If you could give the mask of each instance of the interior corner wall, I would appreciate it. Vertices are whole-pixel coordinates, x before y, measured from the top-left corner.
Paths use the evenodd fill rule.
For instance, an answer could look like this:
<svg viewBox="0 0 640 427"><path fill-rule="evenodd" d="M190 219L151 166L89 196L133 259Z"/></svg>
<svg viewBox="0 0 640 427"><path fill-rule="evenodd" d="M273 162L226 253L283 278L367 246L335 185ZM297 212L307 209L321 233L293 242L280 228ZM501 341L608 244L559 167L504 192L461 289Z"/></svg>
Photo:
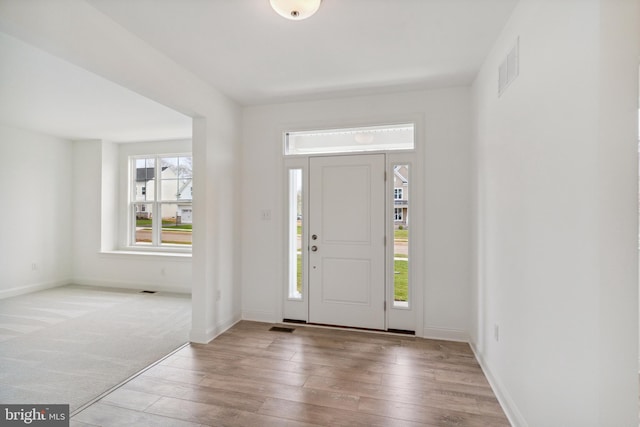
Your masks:
<svg viewBox="0 0 640 427"><path fill-rule="evenodd" d="M424 267L424 283L416 284L423 287L424 303L424 318L418 320L426 334L465 340L468 336L471 244L470 160L470 88L450 88L371 96L249 107L245 108L243 118L242 172L242 316L246 319L274 322L282 320L282 303L285 273L283 220L284 208L283 131L292 128L329 128L377 124L420 117L421 136L417 142L423 165L424 193L420 197L424 203L425 218L412 218L423 223L424 236L415 236L424 240L424 258L415 261ZM272 214L269 221L261 219L261 210L270 210Z"/></svg>
<svg viewBox="0 0 640 427"><path fill-rule="evenodd" d="M101 186L100 190L101 202L101 217L100 221L101 227L100 245L101 251L112 251L117 249L119 245L118 237L119 235L119 209L114 209L114 207L121 207L119 196L122 192L120 189L120 181L119 145L111 142L103 141L101 144Z"/></svg>
<svg viewBox="0 0 640 427"><path fill-rule="evenodd" d="M637 424L638 285L637 274L637 181L638 13L636 0L570 0L559 2L520 1L473 83L475 239L472 345L514 426L629 426ZM498 97L498 67L519 38L519 76Z"/></svg>
<svg viewBox="0 0 640 427"><path fill-rule="evenodd" d="M74 224L73 279L76 284L187 293L191 293L191 274L192 266L190 258L143 254L120 254L111 251L121 249L118 245L118 234L122 223L121 210L126 208L126 197L122 199L123 174L127 176L126 169L127 154L136 150L142 144L127 145L94 140L74 142L73 159L74 183L73 188ZM150 147L165 148L168 143L164 142ZM184 143L178 146L184 148Z"/></svg>
<svg viewBox="0 0 640 427"><path fill-rule="evenodd" d="M71 277L71 231L73 222L71 193L72 181L71 165L72 151L72 142L38 133L0 125L0 158L2 162L0 178L5 184L0 220L2 227L2 237L0 241L0 298L13 296L41 289L67 284Z"/></svg>
<svg viewBox="0 0 640 427"><path fill-rule="evenodd" d="M240 257L240 244L239 240L241 223L240 182L240 109L230 104L219 105L205 117L193 119L194 191L194 235L193 270L194 286L192 296L194 315L191 341L206 344L241 318Z"/></svg>

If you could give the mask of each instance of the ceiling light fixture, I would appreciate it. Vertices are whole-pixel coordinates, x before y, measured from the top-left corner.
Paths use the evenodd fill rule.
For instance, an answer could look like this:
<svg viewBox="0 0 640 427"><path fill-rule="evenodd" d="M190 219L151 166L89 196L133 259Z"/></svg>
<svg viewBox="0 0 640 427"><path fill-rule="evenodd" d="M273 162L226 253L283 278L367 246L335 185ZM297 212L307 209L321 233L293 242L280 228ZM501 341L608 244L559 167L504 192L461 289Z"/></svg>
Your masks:
<svg viewBox="0 0 640 427"><path fill-rule="evenodd" d="M321 4L321 0L270 0L270 3L273 9L280 15L285 18L292 20L303 20L313 15L317 11Z"/></svg>

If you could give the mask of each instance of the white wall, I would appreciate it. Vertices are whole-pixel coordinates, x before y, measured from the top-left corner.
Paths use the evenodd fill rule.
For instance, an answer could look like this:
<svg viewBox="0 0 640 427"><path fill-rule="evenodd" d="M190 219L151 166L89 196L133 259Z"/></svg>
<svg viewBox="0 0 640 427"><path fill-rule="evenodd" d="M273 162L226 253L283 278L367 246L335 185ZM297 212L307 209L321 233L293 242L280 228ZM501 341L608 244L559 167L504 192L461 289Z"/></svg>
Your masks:
<svg viewBox="0 0 640 427"><path fill-rule="evenodd" d="M558 2L524 0L519 3L472 86L475 127L477 250L472 343L515 426L637 426L638 281L637 276L637 136L638 32L636 0L569 0ZM498 66L518 36L520 40L520 75L500 98L496 95ZM499 341L494 338L494 326L499 326Z"/></svg>
<svg viewBox="0 0 640 427"><path fill-rule="evenodd" d="M284 284L283 231L284 186L282 152L282 130L294 128L321 128L383 123L390 121L419 119L420 138L417 142L424 164L424 183L425 219L412 218L412 225L423 220L424 259L416 261L424 266L424 283L420 283L424 293L424 317L422 321L425 335L464 339L468 338L470 277L470 125L470 98L468 88L449 89L289 104L249 107L244 109L242 172L242 290L242 313L244 318L268 321L282 321L281 298ZM271 221L261 220L260 213L264 208L272 211Z"/></svg>
<svg viewBox="0 0 640 427"><path fill-rule="evenodd" d="M12 296L31 291L66 284L71 276L71 230L73 225L71 192L72 182L72 142L37 133L0 125L0 158L2 162L0 169L0 182L5 183L0 212L1 235L0 242L0 298ZM36 270L31 267L35 262Z"/></svg>
<svg viewBox="0 0 640 427"><path fill-rule="evenodd" d="M239 209L237 171L239 155L240 109L237 104L134 35L128 32L83 0L59 0L55 2L34 0L29 2L17 1L0 1L0 25L3 31L193 118L194 181L202 183L194 188L194 202L193 223L194 231L192 280L193 312L191 340L205 343L240 318L239 255L236 239L239 231L238 213Z"/></svg>

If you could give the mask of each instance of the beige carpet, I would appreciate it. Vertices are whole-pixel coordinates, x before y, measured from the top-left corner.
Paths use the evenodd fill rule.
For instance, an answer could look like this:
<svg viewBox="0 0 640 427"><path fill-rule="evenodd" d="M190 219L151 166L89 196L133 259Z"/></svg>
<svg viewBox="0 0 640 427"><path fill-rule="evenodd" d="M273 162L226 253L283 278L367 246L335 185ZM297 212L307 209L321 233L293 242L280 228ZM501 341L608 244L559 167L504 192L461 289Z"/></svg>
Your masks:
<svg viewBox="0 0 640 427"><path fill-rule="evenodd" d="M16 403L69 404L72 412L130 376L166 355L188 341L191 317L191 300L189 295L163 293L145 294L134 291L72 285L0 300L0 403Z"/></svg>

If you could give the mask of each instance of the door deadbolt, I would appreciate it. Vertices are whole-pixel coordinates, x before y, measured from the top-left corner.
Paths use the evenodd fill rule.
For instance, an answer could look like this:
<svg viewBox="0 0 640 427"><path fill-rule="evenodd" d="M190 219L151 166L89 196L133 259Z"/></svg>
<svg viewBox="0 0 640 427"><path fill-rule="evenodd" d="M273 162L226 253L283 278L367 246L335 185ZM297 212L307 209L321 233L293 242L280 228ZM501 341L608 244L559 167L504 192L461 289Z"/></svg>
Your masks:
<svg viewBox="0 0 640 427"><path fill-rule="evenodd" d="M311 251L314 252L316 252L318 250L317 245L316 247L315 245L311 247Z"/></svg>
<svg viewBox="0 0 640 427"><path fill-rule="evenodd" d="M311 240L317 240L317 237L319 237L315 234L313 234L311 238L313 239Z"/></svg>

